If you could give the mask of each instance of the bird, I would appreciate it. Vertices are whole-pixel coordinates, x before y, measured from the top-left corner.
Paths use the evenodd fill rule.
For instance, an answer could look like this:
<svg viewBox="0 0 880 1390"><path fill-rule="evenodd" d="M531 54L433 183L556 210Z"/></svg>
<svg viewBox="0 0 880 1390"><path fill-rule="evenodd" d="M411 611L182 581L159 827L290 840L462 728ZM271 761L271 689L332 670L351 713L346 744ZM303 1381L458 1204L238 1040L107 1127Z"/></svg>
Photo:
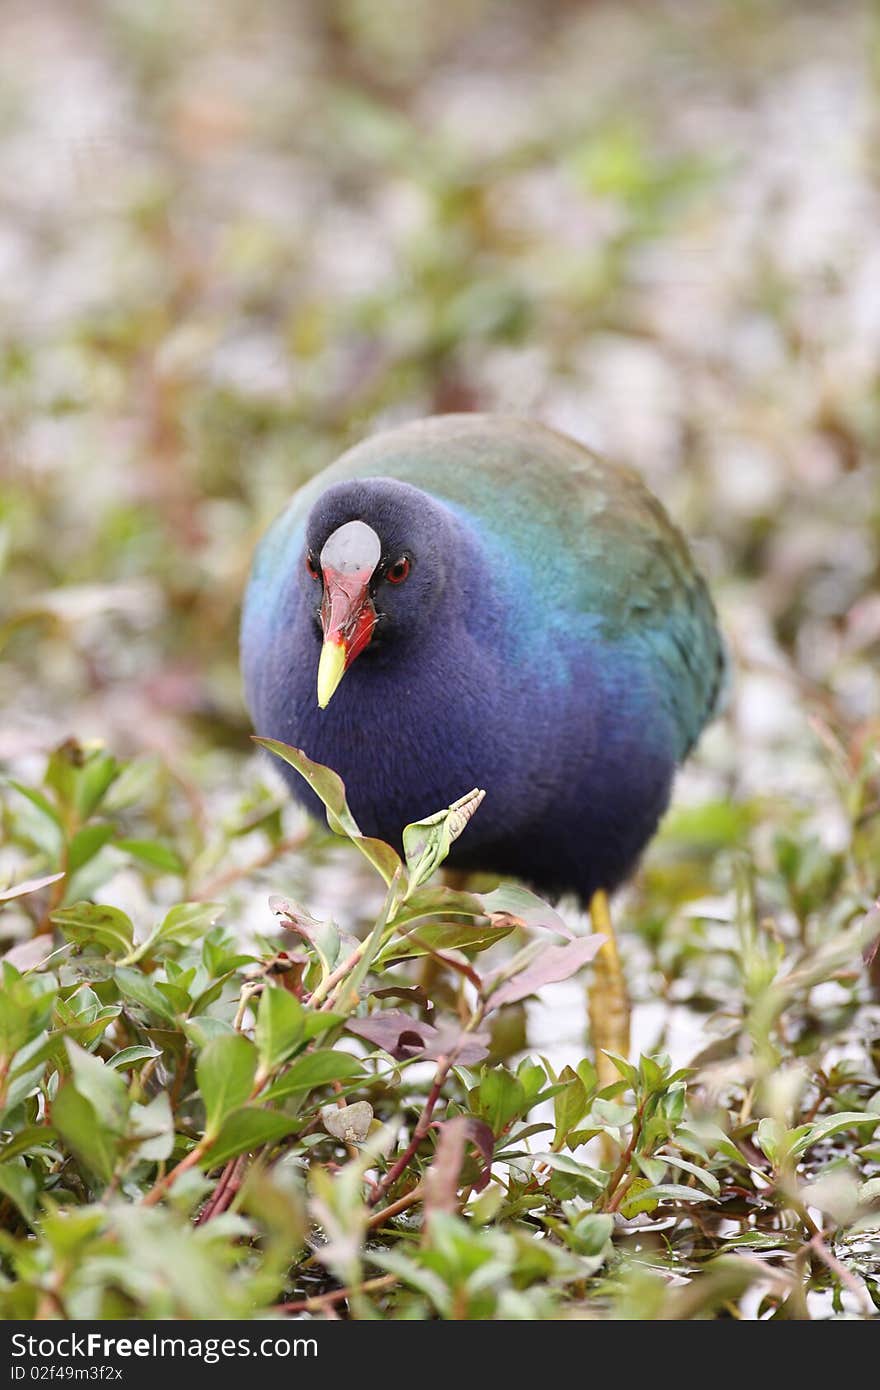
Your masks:
<svg viewBox="0 0 880 1390"><path fill-rule="evenodd" d="M382 431L358 443L297 491L257 548L243 606L241 660L246 698L256 734L293 745L340 774L361 832L401 848L402 828L452 803L472 788L485 789L485 800L448 855L452 869L514 877L549 898L573 894L608 940L590 1002L601 1015L593 1030L619 1051L628 1044L628 1005L607 898L632 875L670 800L674 776L716 711L725 681L726 653L710 593L683 537L639 475L537 421L476 412L429 417ZM284 768L294 795L312 814L321 811L316 796L292 768Z"/></svg>

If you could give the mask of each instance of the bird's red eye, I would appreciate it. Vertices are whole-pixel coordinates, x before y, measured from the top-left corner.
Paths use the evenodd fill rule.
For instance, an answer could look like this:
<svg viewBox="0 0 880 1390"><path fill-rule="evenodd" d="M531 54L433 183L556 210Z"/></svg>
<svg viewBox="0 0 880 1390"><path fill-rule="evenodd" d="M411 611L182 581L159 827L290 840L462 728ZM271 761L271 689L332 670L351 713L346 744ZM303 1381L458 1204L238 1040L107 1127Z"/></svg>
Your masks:
<svg viewBox="0 0 880 1390"><path fill-rule="evenodd" d="M316 580L320 578L320 567L317 559L312 552L307 552L305 562L306 568L310 576Z"/></svg>
<svg viewBox="0 0 880 1390"><path fill-rule="evenodd" d="M390 583L399 584L406 580L410 572L411 566L408 556L402 556L393 564L387 569L387 577Z"/></svg>

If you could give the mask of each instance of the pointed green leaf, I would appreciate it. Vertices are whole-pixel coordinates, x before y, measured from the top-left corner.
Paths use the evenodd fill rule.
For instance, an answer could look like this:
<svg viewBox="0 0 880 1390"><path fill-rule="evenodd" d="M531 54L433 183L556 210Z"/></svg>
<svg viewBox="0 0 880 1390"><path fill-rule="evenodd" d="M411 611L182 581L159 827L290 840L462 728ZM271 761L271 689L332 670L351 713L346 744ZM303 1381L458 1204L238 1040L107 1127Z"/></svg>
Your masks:
<svg viewBox="0 0 880 1390"><path fill-rule="evenodd" d="M272 1143L294 1132L302 1123L297 1118L255 1106L242 1107L228 1114L224 1120L218 1136L203 1160L201 1166L208 1169L216 1167L241 1154L252 1152L266 1143Z"/></svg>
<svg viewBox="0 0 880 1390"><path fill-rule="evenodd" d="M0 1193L10 1200L29 1224L33 1224L39 1187L34 1171L21 1159L0 1164Z"/></svg>
<svg viewBox="0 0 880 1390"><path fill-rule="evenodd" d="M172 849L161 842L147 839L126 838L115 841L117 848L129 854L150 866L165 872L178 875L184 872L185 866L179 855Z"/></svg>
<svg viewBox="0 0 880 1390"><path fill-rule="evenodd" d="M300 1002L285 989L267 984L260 999L255 1034L255 1041L258 1049L261 1073L271 1074L291 1055L302 1042L304 1033L305 1010Z"/></svg>
<svg viewBox="0 0 880 1390"><path fill-rule="evenodd" d="M88 1099L77 1091L70 1082L60 1088L53 1104L52 1113L53 1126L81 1164L105 1185L112 1179L117 1157L117 1140L100 1121L94 1107Z"/></svg>
<svg viewBox="0 0 880 1390"><path fill-rule="evenodd" d="M448 807L419 822L410 824L404 828L402 837L409 878L410 890L414 890L427 881L448 855L453 842L460 836L485 797L485 790L473 789Z"/></svg>
<svg viewBox="0 0 880 1390"><path fill-rule="evenodd" d="M71 1068L73 1084L77 1092L91 1103L101 1125L113 1133L120 1134L124 1132L129 1106L128 1089L120 1073L67 1038L65 1045Z"/></svg>
<svg viewBox="0 0 880 1390"><path fill-rule="evenodd" d="M328 1084L334 1081L348 1081L364 1076L365 1069L359 1059L347 1052L324 1049L302 1055L295 1059L284 1073L260 1098L266 1100L278 1100Z"/></svg>
<svg viewBox="0 0 880 1390"><path fill-rule="evenodd" d="M348 805L342 780L332 769L312 761L302 751L275 740L255 736L253 740L296 769L323 803L327 812L328 824L333 831L350 839L389 885L397 872L402 872L402 863L393 848L381 841L363 837Z"/></svg>
<svg viewBox="0 0 880 1390"><path fill-rule="evenodd" d="M132 1003L168 1022L175 1023L177 1015L171 1004L152 981L139 970L133 968L118 966L113 975L124 1000L128 1003Z"/></svg>
<svg viewBox="0 0 880 1390"><path fill-rule="evenodd" d="M207 1043L199 1057L196 1069L196 1077L206 1110L206 1134L210 1136L218 1133L225 1117L247 1101L253 1089L257 1066L257 1050L251 1042L239 1033L215 1038Z"/></svg>
<svg viewBox="0 0 880 1390"><path fill-rule="evenodd" d="M80 902L68 907L60 909L51 915L51 922L60 929L65 938L79 945L96 945L112 957L121 957L131 950L133 938L133 924L127 915L118 908L87 902Z"/></svg>

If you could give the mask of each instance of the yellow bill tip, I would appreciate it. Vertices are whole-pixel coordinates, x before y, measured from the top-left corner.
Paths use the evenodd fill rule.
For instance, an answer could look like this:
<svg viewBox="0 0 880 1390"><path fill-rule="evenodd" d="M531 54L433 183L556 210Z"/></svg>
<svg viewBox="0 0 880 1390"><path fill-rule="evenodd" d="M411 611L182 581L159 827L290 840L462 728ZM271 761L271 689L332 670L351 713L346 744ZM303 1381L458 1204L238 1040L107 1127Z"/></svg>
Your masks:
<svg viewBox="0 0 880 1390"><path fill-rule="evenodd" d="M325 640L322 649L318 667L317 686L318 705L322 709L327 707L341 680L345 670L346 657L345 648L341 642Z"/></svg>

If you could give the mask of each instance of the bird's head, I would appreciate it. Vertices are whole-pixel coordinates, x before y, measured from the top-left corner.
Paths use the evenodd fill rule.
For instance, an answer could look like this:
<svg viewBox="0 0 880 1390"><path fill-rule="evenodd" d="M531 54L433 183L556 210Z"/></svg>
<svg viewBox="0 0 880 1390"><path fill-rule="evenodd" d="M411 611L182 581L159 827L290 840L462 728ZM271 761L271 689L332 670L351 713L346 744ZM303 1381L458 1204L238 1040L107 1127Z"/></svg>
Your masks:
<svg viewBox="0 0 880 1390"><path fill-rule="evenodd" d="M395 480L377 478L336 484L320 496L309 516L300 580L306 585L314 608L316 627L321 643L317 674L317 698L320 707L325 709L347 670L362 653L388 649L416 640L429 629L433 612L445 587L452 538L450 514L419 489Z"/></svg>

